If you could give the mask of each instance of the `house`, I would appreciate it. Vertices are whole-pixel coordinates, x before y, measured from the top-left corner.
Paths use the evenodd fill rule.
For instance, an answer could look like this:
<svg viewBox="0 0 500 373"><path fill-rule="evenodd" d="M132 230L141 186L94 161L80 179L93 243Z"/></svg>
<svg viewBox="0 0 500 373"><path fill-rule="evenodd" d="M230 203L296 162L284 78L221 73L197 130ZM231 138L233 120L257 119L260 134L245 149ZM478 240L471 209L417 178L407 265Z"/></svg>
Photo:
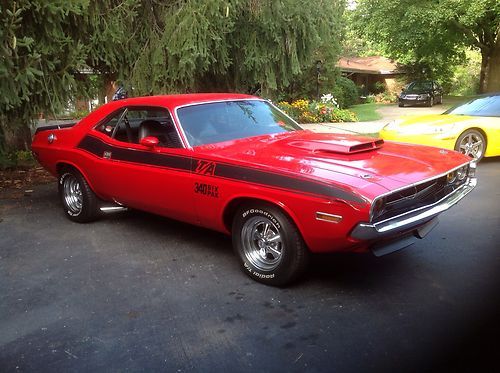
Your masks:
<svg viewBox="0 0 500 373"><path fill-rule="evenodd" d="M357 86L364 88L365 94L372 93L378 93L384 89L388 92L396 93L401 89L402 83L398 82L398 78L402 77L405 73L397 63L385 57L379 56L371 56L369 57L343 57L339 59L337 66L340 70L342 75L354 81Z"/></svg>

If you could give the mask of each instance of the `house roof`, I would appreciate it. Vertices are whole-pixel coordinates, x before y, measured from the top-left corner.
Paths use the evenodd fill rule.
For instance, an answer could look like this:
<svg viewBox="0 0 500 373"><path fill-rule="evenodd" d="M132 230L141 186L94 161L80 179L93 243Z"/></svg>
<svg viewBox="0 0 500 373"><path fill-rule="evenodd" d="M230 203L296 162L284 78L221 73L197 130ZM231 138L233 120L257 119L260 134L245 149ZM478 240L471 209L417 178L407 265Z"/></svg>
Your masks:
<svg viewBox="0 0 500 373"><path fill-rule="evenodd" d="M402 73L398 68L397 64L389 59L385 57L379 56L372 56L368 57L344 57L340 58L337 64L341 71L348 72L383 75Z"/></svg>

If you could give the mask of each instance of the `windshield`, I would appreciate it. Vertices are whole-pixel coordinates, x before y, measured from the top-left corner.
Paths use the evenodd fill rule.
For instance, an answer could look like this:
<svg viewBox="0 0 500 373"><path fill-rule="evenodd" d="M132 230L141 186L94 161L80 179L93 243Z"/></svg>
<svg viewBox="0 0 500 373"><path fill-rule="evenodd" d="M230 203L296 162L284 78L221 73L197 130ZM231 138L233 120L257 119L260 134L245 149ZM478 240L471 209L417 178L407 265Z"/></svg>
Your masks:
<svg viewBox="0 0 500 373"><path fill-rule="evenodd" d="M406 89L406 91L411 92L420 92L425 91L432 90L432 82L428 81L423 81L425 82L413 82L408 85Z"/></svg>
<svg viewBox="0 0 500 373"><path fill-rule="evenodd" d="M255 100L239 100L199 104L178 108L177 116L191 146L196 146L262 135L293 131L302 129L296 123L273 106L265 101Z"/></svg>
<svg viewBox="0 0 500 373"><path fill-rule="evenodd" d="M500 95L495 95L493 96L483 96L472 99L465 103L461 104L446 111L444 114L466 115L471 116L479 116L496 117L500 117Z"/></svg>

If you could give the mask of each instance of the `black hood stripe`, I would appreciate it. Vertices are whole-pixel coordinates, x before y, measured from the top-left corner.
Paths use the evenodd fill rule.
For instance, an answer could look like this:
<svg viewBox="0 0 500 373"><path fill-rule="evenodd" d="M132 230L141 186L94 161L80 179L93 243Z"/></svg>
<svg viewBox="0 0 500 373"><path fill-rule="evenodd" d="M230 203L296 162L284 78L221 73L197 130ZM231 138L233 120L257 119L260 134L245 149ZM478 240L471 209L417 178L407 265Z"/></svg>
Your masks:
<svg viewBox="0 0 500 373"><path fill-rule="evenodd" d="M362 198L343 189L323 183L293 177L286 175L223 163L216 162L215 172L212 176L245 182L258 184L306 193L356 202L361 203L365 202ZM102 159L104 152L111 152L111 159L128 162L168 168L184 171L194 172L197 166L198 160L189 157L172 155L124 148L111 145L93 136L85 136L76 148L82 149Z"/></svg>

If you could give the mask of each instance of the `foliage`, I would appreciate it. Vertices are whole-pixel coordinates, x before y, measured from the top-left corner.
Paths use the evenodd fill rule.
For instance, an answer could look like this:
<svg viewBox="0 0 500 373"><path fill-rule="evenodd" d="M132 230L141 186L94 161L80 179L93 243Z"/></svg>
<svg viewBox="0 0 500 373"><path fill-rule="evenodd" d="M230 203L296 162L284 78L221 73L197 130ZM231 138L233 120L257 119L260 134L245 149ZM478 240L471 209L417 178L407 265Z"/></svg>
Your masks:
<svg viewBox="0 0 500 373"><path fill-rule="evenodd" d="M453 67L461 63L464 58L465 48L475 48L482 53L481 90L500 90L500 2L496 0L443 0L439 1L425 0L416 2L412 0L359 0L353 16L358 34L380 44L386 54L411 68L410 73L416 77L435 78L444 83L450 79Z"/></svg>
<svg viewBox="0 0 500 373"><path fill-rule="evenodd" d="M379 93L373 96L374 98L374 102L381 103L396 103L398 98L398 97L395 93L389 92L381 92L383 93Z"/></svg>
<svg viewBox="0 0 500 373"><path fill-rule="evenodd" d="M347 57L365 57L384 54L384 50L382 46L377 40L366 38L364 34L359 30L360 28L357 22L357 13L351 10L347 10L344 14L343 21L344 19L344 29L345 31L342 40L342 56Z"/></svg>
<svg viewBox="0 0 500 373"><path fill-rule="evenodd" d="M4 153L0 153L0 170L10 169L28 165L31 166L35 161L31 152L29 151L20 150L12 152Z"/></svg>
<svg viewBox="0 0 500 373"><path fill-rule="evenodd" d="M87 1L54 2L27 0L17 1L2 1L0 9L0 103L0 152L6 152L4 142L13 142L17 148L27 148L30 140L30 135L27 125L36 114L65 106L70 97L78 92L79 84L74 71L84 65L85 47L78 39L78 20L85 8ZM23 136L16 136L19 132Z"/></svg>
<svg viewBox="0 0 500 373"><path fill-rule="evenodd" d="M280 102L276 105L286 113L300 123L319 123L342 122L352 122L357 120L356 115L350 111L345 109L339 109L333 100L323 100L327 102L317 101L311 101L303 99L299 99L289 103L285 101Z"/></svg>
<svg viewBox="0 0 500 373"><path fill-rule="evenodd" d="M453 75L448 87L446 87L448 92L453 95L468 96L476 94L479 90L479 82L481 59L480 53L473 50L466 50L466 60L460 65L453 70Z"/></svg>
<svg viewBox="0 0 500 373"><path fill-rule="evenodd" d="M69 1L19 0L12 1L2 0L0 5L0 152L6 152L6 142L13 148L28 148L30 135L28 125L32 119L42 113L61 112L69 102L99 93L102 103L104 87L117 80L136 95L165 93L203 91L234 91L256 93L269 97L275 96L281 91L292 93L305 87L312 92L316 83L316 61L322 61L321 84L326 83L336 74L334 66L338 57L342 15L346 0L316 0L307 6L300 0L284 0L268 3L261 0L168 0L73 0Z"/></svg>
<svg viewBox="0 0 500 373"><path fill-rule="evenodd" d="M138 55L131 72L131 82L139 94L153 92L177 92L206 90L217 91L258 91L265 96L273 96L274 92L289 88L296 80L314 80L315 74L309 74L319 59L338 55L339 38L334 34L339 28L339 20L344 7L344 0L335 1L317 0L313 6L305 6L300 0L287 0L266 3L260 0L234 0L230 2L217 0L195 1L180 1L158 2L152 14L144 10L141 19L152 25L143 36L144 47Z"/></svg>
<svg viewBox="0 0 500 373"><path fill-rule="evenodd" d="M359 92L358 88L353 81L347 78L340 76L338 76L332 89L333 95L337 98L339 106L342 108L346 108L358 103L359 97Z"/></svg>

